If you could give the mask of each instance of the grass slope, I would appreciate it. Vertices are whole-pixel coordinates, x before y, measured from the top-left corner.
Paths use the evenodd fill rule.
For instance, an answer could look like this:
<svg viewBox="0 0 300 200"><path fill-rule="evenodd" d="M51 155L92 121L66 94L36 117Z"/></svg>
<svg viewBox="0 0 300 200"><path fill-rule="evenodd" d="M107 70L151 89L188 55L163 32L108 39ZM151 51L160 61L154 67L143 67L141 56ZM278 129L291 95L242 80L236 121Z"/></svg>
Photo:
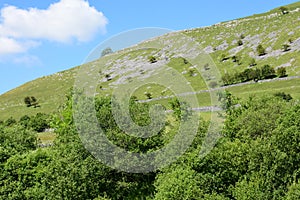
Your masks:
<svg viewBox="0 0 300 200"><path fill-rule="evenodd" d="M233 73L240 72L249 67L250 60L254 59L258 67L268 64L275 68L285 67L289 76L300 75L300 2L285 6L291 10L289 14L283 15L278 8L272 10L266 13L258 14L248 17L221 23L208 27L182 31L180 32L192 38L200 43L206 53L210 55L221 73ZM164 57L168 57L169 61L165 64L175 69L187 79L196 91L208 89L204 79L198 74L191 76L189 71L192 64L184 62L184 58L175 56L161 50L153 49L140 49L133 47L114 53L105 64L107 69L103 71L98 65L101 63L101 59L85 65L90 70L86 73L99 73L99 83L96 90L99 95L107 95L120 83L128 83L135 79L145 77L150 74L157 73L156 64L149 64L148 56L155 56L159 62L165 62ZM11 116L17 119L26 114L32 115L38 112L44 112L46 113L55 112L63 102L66 94L73 86L77 68L73 68L65 71L31 81L0 96L0 120L4 120ZM262 95L266 93L273 93L276 91L284 91L291 94L296 98L300 98L300 88L298 87L299 79L269 82L252 84L234 87L227 89L240 98L245 98L251 95ZM150 84L139 88L134 95L141 99L147 99L145 92L151 93L152 98L171 95L171 90L155 85ZM41 106L40 108L27 108L23 101L26 96L35 96L38 100ZM202 93L197 95L200 106L206 106L210 105L209 93ZM260 43L266 50L266 56L257 56L256 48ZM284 53L282 49L283 44L290 44L290 50ZM231 60L232 56L238 56L240 61L239 64ZM219 61L223 55L229 58L225 61ZM159 100L159 103L166 104L167 100ZM241 46L237 44L240 39L243 43ZM107 80L108 75L111 80Z"/></svg>

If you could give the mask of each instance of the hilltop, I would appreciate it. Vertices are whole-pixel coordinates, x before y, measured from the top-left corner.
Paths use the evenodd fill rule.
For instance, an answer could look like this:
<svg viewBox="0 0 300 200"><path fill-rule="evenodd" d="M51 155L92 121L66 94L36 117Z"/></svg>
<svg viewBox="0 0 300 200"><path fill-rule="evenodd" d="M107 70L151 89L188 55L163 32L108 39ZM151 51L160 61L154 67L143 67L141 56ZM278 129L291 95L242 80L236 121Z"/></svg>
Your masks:
<svg viewBox="0 0 300 200"><path fill-rule="evenodd" d="M289 77L281 79L278 78L256 82L251 81L246 84L234 85L226 88L238 97L245 98L252 94L260 95L282 91L290 94L295 98L300 98L300 88L299 84L300 66L300 2L286 6L290 12L284 15L278 7L266 13L253 15L248 17L220 23L207 27L181 31L177 33L190 37L201 45L205 52L211 56L221 75L239 73L248 68L254 68L268 65L275 69L285 68ZM50 113L56 111L63 103L66 95L72 88L77 74L77 70L83 67L87 67L91 73L100 73L100 80L96 90L99 95L108 95L116 85L129 82L133 79L145 77L152 73L157 73L157 66L162 63L166 64L179 72L190 82L197 94L200 106L211 106L208 90L212 87L205 84L208 80L193 72L193 63L186 62L185 57L169 54L161 49L143 49L139 48L147 43L165 39L167 44L170 34L168 34L117 52L108 56L84 65L31 81L0 96L0 121L12 116L17 119L26 114L31 115L40 112ZM161 97L172 95L170 90L157 86L147 85L138 89L135 94L139 100L144 100L150 98L164 103L167 99ZM36 108L27 108L23 101L26 96L33 96L38 99L40 107ZM102 63L103 59L107 59L106 70L101 70L97 64ZM257 48L260 44L265 50L265 55L258 55ZM188 49L181 48L183 55L187 53ZM154 57L156 63L149 61L149 57ZM287 45L285 50L283 45Z"/></svg>

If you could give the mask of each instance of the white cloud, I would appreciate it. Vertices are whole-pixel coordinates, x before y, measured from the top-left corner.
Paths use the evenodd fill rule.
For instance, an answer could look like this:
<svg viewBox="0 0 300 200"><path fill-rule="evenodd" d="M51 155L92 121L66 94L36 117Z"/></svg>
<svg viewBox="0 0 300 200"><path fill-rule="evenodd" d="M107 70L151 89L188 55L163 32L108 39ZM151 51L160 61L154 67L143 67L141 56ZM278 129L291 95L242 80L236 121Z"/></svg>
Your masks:
<svg viewBox="0 0 300 200"><path fill-rule="evenodd" d="M32 67L34 64L35 66L38 65L38 66L42 65L42 63L38 57L30 55L24 55L22 56L13 58L13 63L16 64L22 64L22 66L28 66Z"/></svg>
<svg viewBox="0 0 300 200"><path fill-rule="evenodd" d="M22 42L19 40L37 40L44 39L63 43L75 40L82 42L91 40L96 33L100 32L105 33L108 21L102 12L97 11L94 7L90 6L88 2L84 0L60 0L59 2L51 4L47 9L43 10L35 8L24 9L20 9L14 6L6 6L0 10L0 53L17 53L26 51L29 45Z"/></svg>
<svg viewBox="0 0 300 200"><path fill-rule="evenodd" d="M8 38L4 37L0 37L0 55L7 54L9 54L18 53L26 51L26 48L13 39Z"/></svg>
<svg viewBox="0 0 300 200"><path fill-rule="evenodd" d="M0 35L0 55L13 54L17 53L21 53L25 52L30 48L38 46L40 44L37 42L28 40L26 41L18 41L14 39L6 37L1 37Z"/></svg>

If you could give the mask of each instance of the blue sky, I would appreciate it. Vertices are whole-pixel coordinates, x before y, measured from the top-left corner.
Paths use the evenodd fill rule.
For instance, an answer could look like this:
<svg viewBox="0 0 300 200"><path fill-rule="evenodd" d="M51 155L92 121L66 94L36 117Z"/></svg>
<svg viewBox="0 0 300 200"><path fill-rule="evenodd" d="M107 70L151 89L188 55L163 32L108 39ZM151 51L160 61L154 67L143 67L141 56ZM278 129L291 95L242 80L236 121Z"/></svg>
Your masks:
<svg viewBox="0 0 300 200"><path fill-rule="evenodd" d="M100 43L117 34L133 29L147 27L157 27L175 30L187 29L211 25L216 23L267 11L273 8L298 1L291 0L277 0L269 1L253 0L243 1L231 0L227 1L221 0L212 0L208 1L194 0L177 1L171 0L154 0L150 1L134 0L42 0L0 0L0 78L1 82L0 87L0 94L5 92L33 79L77 66L81 64L89 53L92 50Z"/></svg>

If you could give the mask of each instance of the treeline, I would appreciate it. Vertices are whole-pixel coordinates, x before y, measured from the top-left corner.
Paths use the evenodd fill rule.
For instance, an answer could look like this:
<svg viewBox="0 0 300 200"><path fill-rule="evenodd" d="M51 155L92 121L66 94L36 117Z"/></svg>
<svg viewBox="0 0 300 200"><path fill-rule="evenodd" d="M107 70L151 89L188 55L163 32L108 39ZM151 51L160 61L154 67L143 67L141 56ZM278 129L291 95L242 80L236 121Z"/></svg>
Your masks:
<svg viewBox="0 0 300 200"><path fill-rule="evenodd" d="M253 81L251 80L255 81L274 78L276 77L280 77L279 78L287 76L286 69L283 67L279 68L276 70L269 65L265 65L263 66L264 67L252 69L254 68L248 68L243 71L239 73L237 72L233 74L225 73L222 77L223 84L226 86L226 85L230 85L244 82Z"/></svg>
<svg viewBox="0 0 300 200"><path fill-rule="evenodd" d="M121 172L110 168L95 159L83 146L74 123L72 110L73 103L70 97L66 103L64 109L58 114L51 116L50 126L55 129L57 136L53 146L46 148L39 148L36 144L36 131L18 121L8 125L3 122L0 126L0 199L10 200L39 199L91 199L95 200L106 199L187 199L217 200L242 199L248 200L283 199L300 199L300 156L300 105L287 94L283 93L262 97L252 97L244 101L239 100L228 92L219 96L226 110L225 126L222 131L222 137L211 152L203 158L199 156L204 138L210 123L201 119L195 140L184 155L171 165L151 173L137 174ZM167 122L165 127L155 136L148 138L141 138L128 135L117 125L111 110L111 98L96 98L95 108L100 125L111 142L131 152L150 152L161 148L170 142L176 134L181 118L189 117L189 111L182 112L176 99L170 103L174 111L171 115L172 120ZM151 123L148 113L149 104L140 104L133 100L129 103L133 121L142 126Z"/></svg>
<svg viewBox="0 0 300 200"><path fill-rule="evenodd" d="M14 125L17 124L22 126L26 129L32 129L33 131L40 132L44 131L46 129L50 128L51 119L51 115L42 113L37 113L36 115L32 116L25 115L21 117L18 121L15 119L11 117L6 120L2 121L0 121L0 125L4 126L5 127L9 127Z"/></svg>

